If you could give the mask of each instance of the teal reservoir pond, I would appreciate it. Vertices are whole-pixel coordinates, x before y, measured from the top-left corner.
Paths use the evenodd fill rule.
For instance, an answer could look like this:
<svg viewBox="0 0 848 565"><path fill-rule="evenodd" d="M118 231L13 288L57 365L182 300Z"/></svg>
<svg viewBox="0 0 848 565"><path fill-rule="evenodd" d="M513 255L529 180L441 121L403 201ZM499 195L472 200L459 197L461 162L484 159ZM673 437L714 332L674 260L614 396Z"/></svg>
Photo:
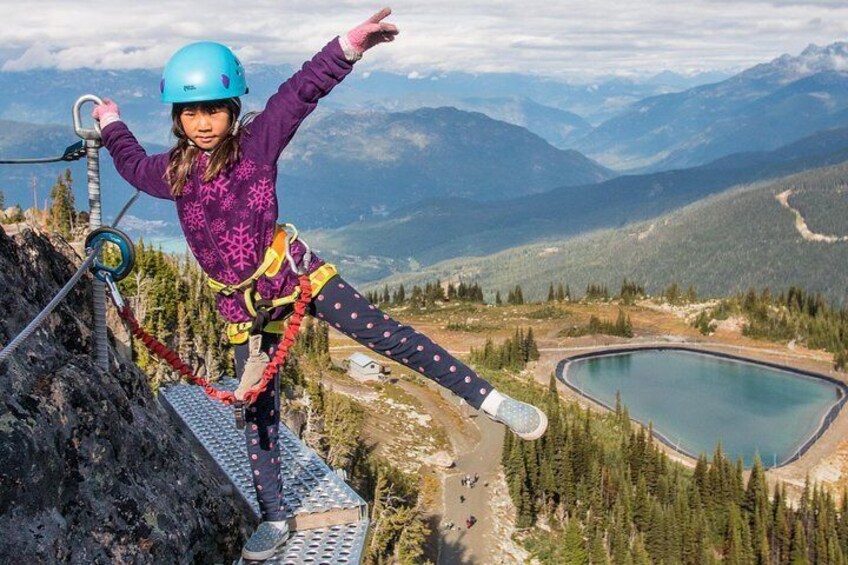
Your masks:
<svg viewBox="0 0 848 565"><path fill-rule="evenodd" d="M844 394L842 385L824 379L735 359L681 350L660 349L591 356L563 362L558 375L572 388L610 407L615 406L617 392L632 418L645 424L652 422L655 431L670 445L696 457L702 453L711 455L719 441L724 452L734 460L742 455L746 466L750 466L757 452L766 467L782 464L807 447L824 425L838 413Z"/></svg>

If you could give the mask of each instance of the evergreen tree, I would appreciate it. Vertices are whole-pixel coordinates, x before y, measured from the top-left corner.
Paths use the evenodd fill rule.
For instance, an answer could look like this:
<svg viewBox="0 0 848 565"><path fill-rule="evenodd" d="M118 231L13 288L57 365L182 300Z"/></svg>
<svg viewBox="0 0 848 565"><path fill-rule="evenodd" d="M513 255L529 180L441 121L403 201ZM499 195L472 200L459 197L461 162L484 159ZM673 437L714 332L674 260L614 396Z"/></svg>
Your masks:
<svg viewBox="0 0 848 565"><path fill-rule="evenodd" d="M589 565L589 555L587 551L581 530L580 525L576 519L570 519L566 525L561 554L563 558L563 563L567 563L575 565Z"/></svg>
<svg viewBox="0 0 848 565"><path fill-rule="evenodd" d="M590 554L589 558L591 565L608 565L610 561L604 542L603 532L599 530L595 530L590 541Z"/></svg>
<svg viewBox="0 0 848 565"><path fill-rule="evenodd" d="M528 329L525 339L525 362L534 361L538 360L540 357L540 355L537 344L534 337L532 327Z"/></svg>
<svg viewBox="0 0 848 565"><path fill-rule="evenodd" d="M792 565L808 565L809 563L806 538L802 521L799 519L794 522L793 535L790 553L790 559L789 563Z"/></svg>
<svg viewBox="0 0 848 565"><path fill-rule="evenodd" d="M553 283L551 282L549 286L549 288L547 300L548 303L551 303L555 301L555 293Z"/></svg>
<svg viewBox="0 0 848 565"><path fill-rule="evenodd" d="M74 196L72 190L72 179L70 169L66 169L57 179L50 192L50 196L52 200L51 219L51 225L54 231L66 238L70 238L75 227L75 218L76 212L75 207Z"/></svg>
<svg viewBox="0 0 848 565"><path fill-rule="evenodd" d="M397 541L397 561L399 565L416 565L421 564L424 553L424 545L430 533L429 529L420 515L417 510L411 509L401 512L399 518L398 522L405 522Z"/></svg>

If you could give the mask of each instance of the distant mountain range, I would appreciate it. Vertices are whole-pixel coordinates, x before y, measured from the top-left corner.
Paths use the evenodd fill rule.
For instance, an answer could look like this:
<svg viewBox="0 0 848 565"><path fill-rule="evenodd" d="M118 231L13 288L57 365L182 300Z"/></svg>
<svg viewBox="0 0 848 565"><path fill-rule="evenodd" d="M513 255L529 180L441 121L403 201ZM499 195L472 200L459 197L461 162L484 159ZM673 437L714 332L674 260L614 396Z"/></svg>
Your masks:
<svg viewBox="0 0 848 565"><path fill-rule="evenodd" d="M848 303L848 205L845 180L848 176L848 163L789 176L770 183L759 183L709 197L671 213L621 228L596 231L565 240L551 240L513 248L484 257L460 257L434 265L419 272L399 274L379 282L390 286L420 284L438 279L476 281L489 291L500 290L503 295L517 284L521 284L525 298L536 300L545 299L550 282L568 284L578 297L592 281L605 284L616 293L624 277L645 285L650 293L657 293L673 282L694 286L700 296L724 296L753 287L784 290L793 285L824 294L830 299L843 304ZM840 241L814 241L804 238L796 227L794 212L782 205L776 196L790 190L789 205L799 211L811 231L836 238ZM349 278L353 265L345 262L341 269Z"/></svg>
<svg viewBox="0 0 848 565"><path fill-rule="evenodd" d="M352 224L336 230L323 230L310 234L311 241L328 259L348 262L352 271L350 276L360 281L374 281L397 271L409 271L457 256L484 255L535 241L572 237L594 230L618 227L664 214L739 184L750 183L848 160L848 127L816 134L774 151L733 155L700 167L641 175L625 175L594 185L558 188L548 192L497 202L482 202L458 199L422 202L386 216Z"/></svg>
<svg viewBox="0 0 848 565"><path fill-rule="evenodd" d="M718 73L707 73L687 77L667 71L641 80L613 78L590 84L573 84L545 77L512 73L491 73L480 75L453 72L422 76L414 73L407 76L384 72L363 73L354 71L318 108L319 113L347 110L365 110L392 113L409 111L424 107L451 106L466 110L483 112L494 118L525 127L560 148L565 148L568 138L585 134L590 122L599 123L645 97L682 90L727 77ZM0 119L41 124L63 124L69 122L71 106L79 96L89 93L111 98L119 103L125 120L134 124L139 140L166 145L169 133L169 107L159 102L158 87L160 76L159 70L130 70L108 71L89 69L61 70L43 69L17 72L0 72ZM243 98L246 110L258 110L281 83L294 73L299 65L254 65L247 68L251 93Z"/></svg>
<svg viewBox="0 0 848 565"><path fill-rule="evenodd" d="M556 186L589 184L612 178L615 174L574 151L558 149L523 128L492 119L481 113L464 112L453 108L424 109L402 113L336 113L313 120L297 134L280 161L280 173L286 177L279 184L285 213L310 226L339 226L361 219L388 214L426 199L467 198L483 201L499 200L544 192Z"/></svg>
<svg viewBox="0 0 848 565"><path fill-rule="evenodd" d="M485 201L543 192L560 185L581 185L611 178L615 174L574 151L557 149L524 128L497 121L482 114L444 108L389 114L340 112L316 117L302 127L280 161L279 195L282 216L304 227L335 227L367 217L383 215L426 198L468 198ZM37 126L0 121L0 157L53 156L77 140L70 127ZM29 175L37 174L43 197L66 164L43 166L0 166L0 187L9 203L32 203ZM107 213L114 213L132 190L115 172L107 152L101 152L104 193L117 197L103 202ZM133 207L133 214L143 219L168 222L172 233L178 233L171 204L146 197ZM84 164L73 164L77 202L86 202ZM165 147L148 145L149 153L165 151Z"/></svg>
<svg viewBox="0 0 848 565"><path fill-rule="evenodd" d="M695 166L736 152L774 149L825 128L848 126L848 43L836 43L826 47L810 46L798 56L783 55L769 63L758 65L719 83L700 86L681 92L651 97L634 104L625 112L605 122L574 143L573 147L606 165L617 169L638 168L657 170Z"/></svg>

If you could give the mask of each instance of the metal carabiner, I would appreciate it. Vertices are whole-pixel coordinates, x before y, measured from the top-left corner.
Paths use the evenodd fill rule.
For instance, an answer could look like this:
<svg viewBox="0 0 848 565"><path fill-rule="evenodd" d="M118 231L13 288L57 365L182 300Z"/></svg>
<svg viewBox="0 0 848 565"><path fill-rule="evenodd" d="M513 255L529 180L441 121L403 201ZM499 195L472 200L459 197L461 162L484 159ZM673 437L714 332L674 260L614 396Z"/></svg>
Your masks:
<svg viewBox="0 0 848 565"><path fill-rule="evenodd" d="M301 243L304 247L305 251L302 257L302 265L297 265L291 252L291 244L298 240L298 232L295 226L292 224L283 223L282 226L287 235L285 242L285 255L291 269L296 275L301 276L305 274L311 262L312 253L310 247L305 241L301 240ZM291 235L289 235L289 228L291 231Z"/></svg>
<svg viewBox="0 0 848 565"><path fill-rule="evenodd" d="M101 140L101 131L99 123L95 120L93 129L83 128L80 111L83 104L87 102L93 102L97 104L103 104L102 99L95 95L90 94L79 97L74 104L72 112L75 133L81 138L85 140Z"/></svg>
<svg viewBox="0 0 848 565"><path fill-rule="evenodd" d="M119 312L124 309L125 305L117 285L112 278L111 274L105 272L104 277L105 281L110 293L113 302Z"/></svg>

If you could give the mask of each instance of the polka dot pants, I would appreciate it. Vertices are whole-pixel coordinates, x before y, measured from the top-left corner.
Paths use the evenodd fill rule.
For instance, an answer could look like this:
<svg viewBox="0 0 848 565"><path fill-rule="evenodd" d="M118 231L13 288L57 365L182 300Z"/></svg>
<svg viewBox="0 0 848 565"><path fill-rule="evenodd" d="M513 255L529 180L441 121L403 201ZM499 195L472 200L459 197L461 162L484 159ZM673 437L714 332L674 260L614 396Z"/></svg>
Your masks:
<svg viewBox="0 0 848 565"><path fill-rule="evenodd" d="M427 377L461 397L471 406L478 409L491 390L491 385L441 347L419 332L398 322L374 306L338 275L329 280L311 303L309 313L370 349ZM274 386L268 388L246 412L245 436L253 480L263 520L283 520L286 514L282 506L282 485L280 477L280 453L277 441L280 401L277 393L278 383L275 378ZM235 346L236 377L241 378L248 355L248 344ZM280 336L265 333L261 347L272 357Z"/></svg>
<svg viewBox="0 0 848 565"><path fill-rule="evenodd" d="M273 385L269 386L258 398L256 402L247 408L245 415L245 436L252 477L263 520L279 521L287 518L282 503L282 484L280 474L280 453L277 436L278 432L280 402L278 393L279 381L275 377ZM234 351L236 375L240 380L249 354L247 343L235 346ZM275 334L263 334L262 349L272 358L280 337Z"/></svg>
<svg viewBox="0 0 848 565"><path fill-rule="evenodd" d="M491 390L491 385L477 375L469 368L427 337L409 326L403 325L378 309L338 275L329 280L311 305L311 313L359 343L384 356L421 374L453 392L473 407L478 409Z"/></svg>

